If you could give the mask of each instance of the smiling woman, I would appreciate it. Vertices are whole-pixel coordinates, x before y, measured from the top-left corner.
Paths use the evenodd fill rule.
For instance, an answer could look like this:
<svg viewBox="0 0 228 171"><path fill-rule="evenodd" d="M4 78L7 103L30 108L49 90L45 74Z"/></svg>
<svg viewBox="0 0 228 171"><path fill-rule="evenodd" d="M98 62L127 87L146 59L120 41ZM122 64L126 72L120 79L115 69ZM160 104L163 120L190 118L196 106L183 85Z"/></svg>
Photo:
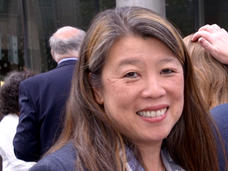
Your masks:
<svg viewBox="0 0 228 171"><path fill-rule="evenodd" d="M111 122L116 125L122 134L124 134L134 142L140 148L143 143L149 141L152 143L157 144L157 148L161 149L162 140L168 136L172 128L179 119L183 110L184 96L184 82L182 66L171 50L158 40L153 38L145 38L132 34L118 40L113 44L102 71L101 81L102 79L102 88L98 88L94 87L95 96L99 104L103 106ZM154 147L149 145L147 149L149 151L154 149Z"/></svg>
<svg viewBox="0 0 228 171"><path fill-rule="evenodd" d="M203 101L199 94L193 74L193 69L188 54L181 37L174 27L166 20L146 9L137 7L125 7L102 12L95 17L88 31L81 48L79 64L72 83L72 90L67 105L64 129L57 143L53 146L48 155L38 162L30 171L47 170L62 170L117 171L149 171L153 170L160 171L164 170L173 171L190 170L194 171L198 170L219 171L215 139L213 122L204 107Z"/></svg>

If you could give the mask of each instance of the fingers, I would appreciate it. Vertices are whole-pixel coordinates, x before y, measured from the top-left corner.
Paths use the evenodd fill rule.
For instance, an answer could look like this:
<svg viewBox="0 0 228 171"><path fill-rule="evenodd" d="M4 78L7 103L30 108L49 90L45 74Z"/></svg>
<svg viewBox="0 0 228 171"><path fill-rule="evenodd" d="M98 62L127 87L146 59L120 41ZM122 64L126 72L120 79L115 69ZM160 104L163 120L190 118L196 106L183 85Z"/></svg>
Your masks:
<svg viewBox="0 0 228 171"><path fill-rule="evenodd" d="M220 31L222 29L216 24L212 24L214 25L211 25L213 31Z"/></svg>
<svg viewBox="0 0 228 171"><path fill-rule="evenodd" d="M206 25L201 27L198 31L206 31L211 33L216 32L221 30L221 29L217 24L209 25L208 24Z"/></svg>
<svg viewBox="0 0 228 171"><path fill-rule="evenodd" d="M199 44L204 48L206 48L204 49L210 53L213 53L214 52L214 48L212 44L207 40L202 37L201 36L198 40Z"/></svg>
<svg viewBox="0 0 228 171"><path fill-rule="evenodd" d="M211 42L211 33L207 31L203 30L201 30L197 32L193 35L192 39L193 43L195 41L199 41L197 40L201 37L205 39L210 42Z"/></svg>
<svg viewBox="0 0 228 171"><path fill-rule="evenodd" d="M224 33L222 34L228 34L226 30L222 28L221 27L221 31Z"/></svg>
<svg viewBox="0 0 228 171"><path fill-rule="evenodd" d="M196 41L208 52L215 58L219 61L225 64L228 64L228 34L226 30L222 28L215 24L211 25L207 25L203 26L193 35L192 40L192 41Z"/></svg>
<svg viewBox="0 0 228 171"><path fill-rule="evenodd" d="M201 37L202 37L208 41L210 42L214 41L212 39L213 37L213 35L212 37L213 33L217 34L221 32L226 32L226 30L222 28L220 28L217 24L209 25L208 24L206 25L201 27L193 36L192 41L196 41Z"/></svg>

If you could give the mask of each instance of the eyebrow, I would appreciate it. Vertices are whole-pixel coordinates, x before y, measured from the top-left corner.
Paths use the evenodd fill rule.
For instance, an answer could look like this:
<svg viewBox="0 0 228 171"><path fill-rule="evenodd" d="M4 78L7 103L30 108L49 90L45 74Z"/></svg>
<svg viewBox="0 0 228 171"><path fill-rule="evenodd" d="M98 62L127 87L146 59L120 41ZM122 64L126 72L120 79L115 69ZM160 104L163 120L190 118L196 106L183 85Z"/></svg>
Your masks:
<svg viewBox="0 0 228 171"><path fill-rule="evenodd" d="M139 60L135 58L127 58L129 59L125 59L119 62L121 63L118 64L118 68L119 67L126 65L142 65L143 63Z"/></svg>
<svg viewBox="0 0 228 171"><path fill-rule="evenodd" d="M119 68L120 67L124 65L140 65L138 64L142 65L142 62L139 60L135 58L130 58L122 60L119 64ZM179 63L179 61L176 57L172 57L168 56L169 57L166 57L159 61L159 63L171 63L169 62L174 63Z"/></svg>
<svg viewBox="0 0 228 171"><path fill-rule="evenodd" d="M119 62L118 67L118 69L122 67L123 66L127 65L131 65L143 67L144 65L144 63L140 60L137 58L132 57L125 59ZM172 56L168 56L164 58L159 61L158 64L164 64L168 63L179 64L181 65L181 63L176 57Z"/></svg>
<svg viewBox="0 0 228 171"><path fill-rule="evenodd" d="M177 64L181 62L175 57L169 57L169 56L165 58L158 62L162 64L165 63L176 63Z"/></svg>

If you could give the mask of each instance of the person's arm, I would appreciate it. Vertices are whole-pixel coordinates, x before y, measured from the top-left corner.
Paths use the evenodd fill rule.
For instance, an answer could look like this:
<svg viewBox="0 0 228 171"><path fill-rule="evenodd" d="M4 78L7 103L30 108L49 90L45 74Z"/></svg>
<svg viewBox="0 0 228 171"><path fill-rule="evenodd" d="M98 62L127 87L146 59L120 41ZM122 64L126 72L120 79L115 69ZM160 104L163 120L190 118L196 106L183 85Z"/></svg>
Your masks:
<svg viewBox="0 0 228 171"><path fill-rule="evenodd" d="M39 133L39 127L38 122L37 111L32 101L29 93L28 92L29 88L31 91L31 86L26 88L22 81L19 87L19 103L20 107L19 124L18 123L16 134L13 141L14 148L14 152L17 158L26 161L35 161L39 160L40 156L40 152Z"/></svg>
<svg viewBox="0 0 228 171"><path fill-rule="evenodd" d="M198 41L202 47L204 47L206 51L207 51L214 57L219 61L225 64L228 64L228 34L226 30L222 28L215 24L211 25L206 25L201 27L193 36L192 41Z"/></svg>

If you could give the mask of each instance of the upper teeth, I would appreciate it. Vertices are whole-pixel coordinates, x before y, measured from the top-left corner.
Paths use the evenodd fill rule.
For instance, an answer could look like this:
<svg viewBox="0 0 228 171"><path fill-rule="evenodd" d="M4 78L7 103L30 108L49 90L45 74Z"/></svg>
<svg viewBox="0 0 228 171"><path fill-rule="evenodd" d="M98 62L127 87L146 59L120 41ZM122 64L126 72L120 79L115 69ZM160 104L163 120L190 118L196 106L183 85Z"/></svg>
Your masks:
<svg viewBox="0 0 228 171"><path fill-rule="evenodd" d="M138 112L139 115L146 117L156 117L164 115L167 109L168 108L163 108L165 109L162 109L154 111L146 111Z"/></svg>

